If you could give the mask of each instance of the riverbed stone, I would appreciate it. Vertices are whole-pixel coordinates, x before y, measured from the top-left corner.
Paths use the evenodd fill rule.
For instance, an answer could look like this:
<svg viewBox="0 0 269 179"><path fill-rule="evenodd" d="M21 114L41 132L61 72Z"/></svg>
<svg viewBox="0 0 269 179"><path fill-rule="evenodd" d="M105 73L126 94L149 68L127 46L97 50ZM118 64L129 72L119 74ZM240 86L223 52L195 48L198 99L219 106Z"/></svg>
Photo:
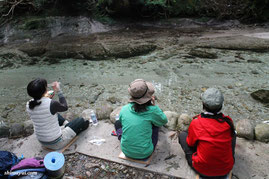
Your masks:
<svg viewBox="0 0 269 179"><path fill-rule="evenodd" d="M7 137L10 135L10 127L8 127L6 123L3 121L1 117L0 118L0 138Z"/></svg>
<svg viewBox="0 0 269 179"><path fill-rule="evenodd" d="M33 122L30 120L28 120L23 123L24 129L24 134L26 135L30 135L34 133Z"/></svg>
<svg viewBox="0 0 269 179"><path fill-rule="evenodd" d="M110 115L110 121L113 123L115 123L116 118L117 114L118 116L122 108L122 106L121 106L119 107L118 107L112 111L112 113Z"/></svg>
<svg viewBox="0 0 269 179"><path fill-rule="evenodd" d="M263 103L269 103L269 90L261 89L262 90L258 90L256 91L251 93L251 97L258 101L262 102Z"/></svg>
<svg viewBox="0 0 269 179"><path fill-rule="evenodd" d="M96 108L96 114L98 119L100 120L104 119L108 119L110 118L110 114L113 110L112 106L108 104L104 104L101 106Z"/></svg>
<svg viewBox="0 0 269 179"><path fill-rule="evenodd" d="M182 113L184 114L181 114L179 118L177 123L177 127L176 127L178 131L186 131L188 128L192 120L192 119L188 114Z"/></svg>
<svg viewBox="0 0 269 179"><path fill-rule="evenodd" d="M87 119L85 120L90 120L91 118L91 111L95 111L96 110L92 109L88 108L90 109L86 109L82 111L82 118Z"/></svg>
<svg viewBox="0 0 269 179"><path fill-rule="evenodd" d="M265 123L261 123L261 124L256 125L255 130L255 135L256 139L262 142L269 142L269 124Z"/></svg>
<svg viewBox="0 0 269 179"><path fill-rule="evenodd" d="M196 57L202 58L215 59L218 57L216 53L213 53L205 51L206 50L191 49L189 53L189 55Z"/></svg>
<svg viewBox="0 0 269 179"><path fill-rule="evenodd" d="M242 137L247 139L252 140L254 139L254 127L249 119L241 119L243 120L239 120L236 124L236 128L237 134L238 137Z"/></svg>
<svg viewBox="0 0 269 179"><path fill-rule="evenodd" d="M10 130L10 136L13 137L20 137L25 135L24 126L24 124L22 123L15 123L11 125Z"/></svg>
<svg viewBox="0 0 269 179"><path fill-rule="evenodd" d="M171 130L176 130L177 126L178 118L179 118L179 114L175 112L169 111L164 111L164 113L166 116L168 120L168 122L169 123L165 124L165 128L166 127Z"/></svg>

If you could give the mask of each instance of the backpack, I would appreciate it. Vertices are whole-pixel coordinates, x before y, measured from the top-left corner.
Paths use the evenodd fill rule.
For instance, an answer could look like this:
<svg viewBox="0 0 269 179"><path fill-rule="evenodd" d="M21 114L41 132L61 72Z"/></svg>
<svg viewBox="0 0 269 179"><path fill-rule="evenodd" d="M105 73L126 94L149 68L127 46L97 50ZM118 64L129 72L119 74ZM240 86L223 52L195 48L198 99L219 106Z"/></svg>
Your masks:
<svg viewBox="0 0 269 179"><path fill-rule="evenodd" d="M44 165L43 158L35 157L31 158L29 158L21 160L18 164L14 165L11 169L11 175L10 173L11 178L14 177L22 179L43 179L47 178L46 174L45 173L46 170ZM32 173L32 177L31 175Z"/></svg>
<svg viewBox="0 0 269 179"><path fill-rule="evenodd" d="M3 177L7 178L9 174L6 172L9 172L12 166L14 166L17 162L18 164L19 160L17 156L13 153L6 151L0 151L0 178L5 178Z"/></svg>

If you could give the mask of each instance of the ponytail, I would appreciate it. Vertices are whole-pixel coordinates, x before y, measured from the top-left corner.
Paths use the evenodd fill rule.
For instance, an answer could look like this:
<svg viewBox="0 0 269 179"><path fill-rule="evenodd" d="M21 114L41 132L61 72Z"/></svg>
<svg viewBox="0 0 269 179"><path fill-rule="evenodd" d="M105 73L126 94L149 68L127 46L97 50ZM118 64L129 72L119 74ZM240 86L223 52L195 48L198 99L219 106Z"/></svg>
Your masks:
<svg viewBox="0 0 269 179"><path fill-rule="evenodd" d="M34 107L41 104L41 101L38 102L38 101L34 99L34 100L29 101L29 107L31 110L35 108Z"/></svg>
<svg viewBox="0 0 269 179"><path fill-rule="evenodd" d="M40 100L46 91L47 87L47 81L44 79L38 78L30 82L27 86L27 91L28 95L32 97L34 99L30 101L29 102L29 107L30 109L34 109L34 107L41 104L41 101L37 101Z"/></svg>

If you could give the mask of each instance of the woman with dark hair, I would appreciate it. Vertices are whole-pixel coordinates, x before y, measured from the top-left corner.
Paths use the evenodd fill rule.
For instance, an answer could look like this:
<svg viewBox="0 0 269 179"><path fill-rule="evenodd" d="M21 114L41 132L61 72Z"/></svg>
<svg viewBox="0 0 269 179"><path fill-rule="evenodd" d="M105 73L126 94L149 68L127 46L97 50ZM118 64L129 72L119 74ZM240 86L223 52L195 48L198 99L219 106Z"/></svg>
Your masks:
<svg viewBox="0 0 269 179"><path fill-rule="evenodd" d="M127 157L135 159L143 159L147 158L151 155L155 148L158 141L158 135L159 127L167 123L167 118L160 108L155 105L155 99L153 95L154 93L154 88L152 84L141 79L137 79L130 84L128 90L131 96L130 103L122 107L119 118L120 119L115 122L115 126L119 140L121 140L121 147L122 151Z"/></svg>
<svg viewBox="0 0 269 179"><path fill-rule="evenodd" d="M67 111L68 107L64 96L61 90L58 82L53 82L52 85L54 92L58 94L59 100L60 101L52 100L53 95L47 93L47 80L38 78L29 83L27 87L27 94L33 98L26 103L26 109L30 117L33 122L34 128L35 133L38 140L42 146L55 150L61 149L66 145L77 135L84 130L88 128L89 124L89 121L82 118L77 118L70 122L66 120L60 115L57 113L60 112Z"/></svg>
<svg viewBox="0 0 269 179"><path fill-rule="evenodd" d="M235 129L231 118L222 114L221 111L224 99L222 93L218 90L214 88L209 88L201 95L203 106L204 112L194 117L189 127L188 132L181 132L179 135L179 142L181 146L185 153L186 158L189 165L199 174L204 178L227 178L227 174L232 170L234 163L234 154L236 139Z"/></svg>

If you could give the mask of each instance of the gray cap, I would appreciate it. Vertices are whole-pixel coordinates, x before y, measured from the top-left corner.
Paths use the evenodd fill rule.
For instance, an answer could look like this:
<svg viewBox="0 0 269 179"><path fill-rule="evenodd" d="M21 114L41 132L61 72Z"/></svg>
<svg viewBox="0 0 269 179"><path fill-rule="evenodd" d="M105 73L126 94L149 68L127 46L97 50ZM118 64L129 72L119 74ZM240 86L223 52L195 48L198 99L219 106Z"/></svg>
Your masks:
<svg viewBox="0 0 269 179"><path fill-rule="evenodd" d="M222 105L224 100L224 98L222 94L218 89L214 88L210 88L205 91L205 92L201 94L201 98L204 105L210 109L213 110L219 109Z"/></svg>

